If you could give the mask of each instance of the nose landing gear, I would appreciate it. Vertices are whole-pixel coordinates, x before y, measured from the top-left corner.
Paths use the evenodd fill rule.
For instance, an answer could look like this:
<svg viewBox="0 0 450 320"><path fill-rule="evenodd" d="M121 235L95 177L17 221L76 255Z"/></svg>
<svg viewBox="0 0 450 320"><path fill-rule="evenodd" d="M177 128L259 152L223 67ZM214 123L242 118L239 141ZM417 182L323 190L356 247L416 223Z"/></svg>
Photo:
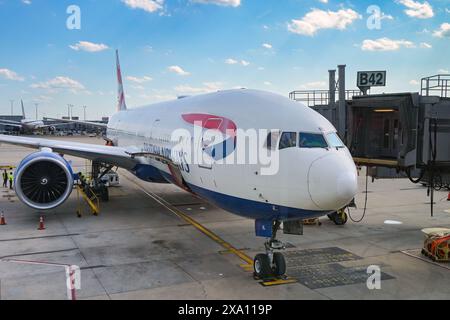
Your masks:
<svg viewBox="0 0 450 320"><path fill-rule="evenodd" d="M254 275L260 279L264 279L275 276L276 277L281 277L285 275L286 271L286 264L285 259L282 253L273 251L278 250L284 250L285 246L282 242L276 239L276 234L280 227L281 223L280 221L274 221L272 228L272 237L266 241L265 245L266 253L256 255L254 262Z"/></svg>
<svg viewBox="0 0 450 320"><path fill-rule="evenodd" d="M336 212L330 213L332 214L327 215L329 219L335 223L337 225L344 225L346 224L348 220L348 216L346 212L345 213L345 208L343 209L341 209Z"/></svg>

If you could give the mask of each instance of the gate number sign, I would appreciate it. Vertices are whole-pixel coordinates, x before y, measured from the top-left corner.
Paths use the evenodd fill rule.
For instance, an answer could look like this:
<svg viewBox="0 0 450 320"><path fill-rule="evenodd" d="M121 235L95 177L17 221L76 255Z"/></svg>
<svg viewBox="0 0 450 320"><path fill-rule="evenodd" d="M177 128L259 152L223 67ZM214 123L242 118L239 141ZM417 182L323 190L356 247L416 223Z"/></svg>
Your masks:
<svg viewBox="0 0 450 320"><path fill-rule="evenodd" d="M385 86L386 84L386 71L362 71L357 73L357 86L360 87L366 87Z"/></svg>

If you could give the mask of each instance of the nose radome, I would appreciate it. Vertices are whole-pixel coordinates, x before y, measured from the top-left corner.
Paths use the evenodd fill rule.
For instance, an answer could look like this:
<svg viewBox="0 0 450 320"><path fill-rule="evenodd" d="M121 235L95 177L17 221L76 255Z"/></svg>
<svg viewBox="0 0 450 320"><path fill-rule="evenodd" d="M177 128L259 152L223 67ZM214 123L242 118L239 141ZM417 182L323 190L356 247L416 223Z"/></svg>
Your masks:
<svg viewBox="0 0 450 320"><path fill-rule="evenodd" d="M344 155L336 154L330 154L315 160L310 167L308 177L308 186L311 199L319 209L326 210L337 210L342 208L348 204L353 199L357 192L357 174L355 165L351 158Z"/></svg>

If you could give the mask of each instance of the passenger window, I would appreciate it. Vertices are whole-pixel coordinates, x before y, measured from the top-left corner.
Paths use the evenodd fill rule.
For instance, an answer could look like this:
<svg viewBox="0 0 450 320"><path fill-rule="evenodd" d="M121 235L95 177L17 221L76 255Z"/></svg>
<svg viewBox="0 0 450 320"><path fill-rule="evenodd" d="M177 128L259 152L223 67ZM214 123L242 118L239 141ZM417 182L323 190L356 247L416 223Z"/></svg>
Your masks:
<svg viewBox="0 0 450 320"><path fill-rule="evenodd" d="M344 148L345 146L341 139L340 140L339 136L334 132L326 135L329 145L334 148Z"/></svg>
<svg viewBox="0 0 450 320"><path fill-rule="evenodd" d="M302 148L328 148L328 145L323 135L322 134L304 133L300 133L299 138L299 147Z"/></svg>
<svg viewBox="0 0 450 320"><path fill-rule="evenodd" d="M279 146L279 150L285 149L293 147L296 147L297 143L297 133L293 132L283 132L280 141Z"/></svg>

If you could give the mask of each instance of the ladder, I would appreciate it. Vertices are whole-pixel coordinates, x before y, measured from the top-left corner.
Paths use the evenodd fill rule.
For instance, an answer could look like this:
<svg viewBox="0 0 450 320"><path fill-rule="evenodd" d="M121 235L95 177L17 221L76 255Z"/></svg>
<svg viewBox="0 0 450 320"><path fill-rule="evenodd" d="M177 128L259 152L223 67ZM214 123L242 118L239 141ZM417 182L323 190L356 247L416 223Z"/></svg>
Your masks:
<svg viewBox="0 0 450 320"><path fill-rule="evenodd" d="M100 202L97 196L93 190L88 186L86 186L86 188L88 192L79 185L77 184L76 186L77 190L78 198L80 194L82 197L86 202L90 208L92 212L93 215L97 216L100 212ZM81 217L81 210L80 205L77 211L77 216Z"/></svg>

